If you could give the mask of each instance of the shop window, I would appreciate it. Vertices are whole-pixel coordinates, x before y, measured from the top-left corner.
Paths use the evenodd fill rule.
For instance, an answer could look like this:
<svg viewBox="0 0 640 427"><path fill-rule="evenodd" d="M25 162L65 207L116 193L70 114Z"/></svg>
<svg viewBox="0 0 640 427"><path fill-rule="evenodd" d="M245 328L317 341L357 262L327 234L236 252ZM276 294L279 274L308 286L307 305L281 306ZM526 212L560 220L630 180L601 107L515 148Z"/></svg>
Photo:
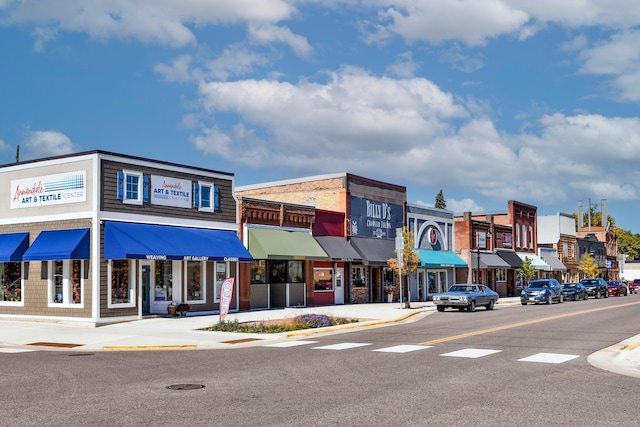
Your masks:
<svg viewBox="0 0 640 427"><path fill-rule="evenodd" d="M155 276L154 299L156 301L173 301L173 293L172 274L173 268L172 261L161 260L155 262Z"/></svg>
<svg viewBox="0 0 640 427"><path fill-rule="evenodd" d="M215 288L215 301L220 301L221 293L221 288L224 281L227 277L227 267L226 263L221 262L217 262L215 269L216 273Z"/></svg>
<svg viewBox="0 0 640 427"><path fill-rule="evenodd" d="M22 268L20 262L2 262L0 265L0 277L2 281L0 296L0 302L6 302L17 303L22 302Z"/></svg>
<svg viewBox="0 0 640 427"><path fill-rule="evenodd" d="M314 268L314 291L329 291L333 290L333 269L321 268Z"/></svg>
<svg viewBox="0 0 640 427"><path fill-rule="evenodd" d="M353 287L366 287L366 267L352 267L352 275L351 282Z"/></svg>
<svg viewBox="0 0 640 427"><path fill-rule="evenodd" d="M505 269L495 269L495 278L496 282L506 282L507 278L507 270Z"/></svg>
<svg viewBox="0 0 640 427"><path fill-rule="evenodd" d="M202 286L203 280L202 274L203 270L202 265L204 264L199 261L188 261L186 264L186 275L185 280L186 288L185 292L187 301L192 302L205 302L205 296L204 287Z"/></svg>
<svg viewBox="0 0 640 427"><path fill-rule="evenodd" d="M287 261L269 261L268 267L269 273L269 283L286 283L287 278L286 273L287 265Z"/></svg>
<svg viewBox="0 0 640 427"><path fill-rule="evenodd" d="M194 195L194 199L196 206L200 211L213 212L218 208L218 189L213 183L207 182L200 182L195 185Z"/></svg>
<svg viewBox="0 0 640 427"><path fill-rule="evenodd" d="M141 172L124 170L118 173L118 179L117 198L123 201L123 203L142 205L143 201L144 189L143 184L147 184Z"/></svg>
<svg viewBox="0 0 640 427"><path fill-rule="evenodd" d="M288 278L290 283L304 283L304 261L288 261Z"/></svg>
<svg viewBox="0 0 640 427"><path fill-rule="evenodd" d="M134 296L134 277L130 273L132 270L131 265L131 261L127 260L111 260L109 264L111 283L111 292L109 305L116 305L121 307L125 304L130 304L132 307L135 303Z"/></svg>
<svg viewBox="0 0 640 427"><path fill-rule="evenodd" d="M50 273L49 281L50 301L55 305L73 306L82 304L82 291L84 279L84 263L80 260L56 260L50 262L52 267L48 269Z"/></svg>
<svg viewBox="0 0 640 427"><path fill-rule="evenodd" d="M394 287L394 270L389 268L384 268L383 271L383 286L385 289L389 287Z"/></svg>
<svg viewBox="0 0 640 427"><path fill-rule="evenodd" d="M266 271L266 260L253 260L251 267L251 279L250 277L251 284L264 284L267 282Z"/></svg>
<svg viewBox="0 0 640 427"><path fill-rule="evenodd" d="M524 224L521 225L522 229L521 235L522 237L522 248L527 248L527 232L526 225Z"/></svg>

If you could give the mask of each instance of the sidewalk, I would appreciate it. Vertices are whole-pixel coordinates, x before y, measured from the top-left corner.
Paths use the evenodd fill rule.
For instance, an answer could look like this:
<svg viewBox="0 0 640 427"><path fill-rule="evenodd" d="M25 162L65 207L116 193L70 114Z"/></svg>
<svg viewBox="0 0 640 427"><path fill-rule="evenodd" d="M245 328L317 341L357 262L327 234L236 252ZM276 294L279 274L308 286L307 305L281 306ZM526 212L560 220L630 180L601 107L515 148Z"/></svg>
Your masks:
<svg viewBox="0 0 640 427"><path fill-rule="evenodd" d="M219 315L190 315L186 317L149 317L139 320L96 327L68 322L26 321L2 320L2 332L0 336L0 352L7 353L39 350L90 351L178 350L231 349L295 337L307 337L319 334L333 333L358 328L378 326L397 322L416 320L437 311L432 302L412 302L410 308L402 308L400 303L352 304L329 306L265 310L230 313L225 320L244 322L263 321L289 318L308 313L326 314L330 316L361 319L356 323L318 329L310 329L280 334L254 334L202 331L197 329L208 327L218 323ZM587 360L593 366L619 374L640 378L640 334L590 355ZM501 298L496 307L520 304L519 298Z"/></svg>

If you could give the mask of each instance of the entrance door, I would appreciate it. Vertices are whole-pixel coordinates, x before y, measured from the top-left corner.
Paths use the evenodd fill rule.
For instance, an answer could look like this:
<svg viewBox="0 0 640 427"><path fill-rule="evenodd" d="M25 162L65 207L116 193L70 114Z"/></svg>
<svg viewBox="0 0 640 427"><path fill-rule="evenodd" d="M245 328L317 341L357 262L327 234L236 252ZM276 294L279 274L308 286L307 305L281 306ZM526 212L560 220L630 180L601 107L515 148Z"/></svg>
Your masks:
<svg viewBox="0 0 640 427"><path fill-rule="evenodd" d="M334 268L334 304L344 304L344 268Z"/></svg>
<svg viewBox="0 0 640 427"><path fill-rule="evenodd" d="M150 314L150 306L151 292L153 277L151 273L151 264L143 262L140 269L140 283L142 299L142 314Z"/></svg>

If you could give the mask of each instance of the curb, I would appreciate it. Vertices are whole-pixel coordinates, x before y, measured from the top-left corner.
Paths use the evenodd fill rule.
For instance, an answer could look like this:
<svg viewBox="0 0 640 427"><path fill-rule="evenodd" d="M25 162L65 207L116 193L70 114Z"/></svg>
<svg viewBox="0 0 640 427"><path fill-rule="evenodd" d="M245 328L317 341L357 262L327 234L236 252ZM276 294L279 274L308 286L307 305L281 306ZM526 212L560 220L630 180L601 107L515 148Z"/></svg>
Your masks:
<svg viewBox="0 0 640 427"><path fill-rule="evenodd" d="M146 346L142 345L124 346L103 346L103 350L114 351L143 351L166 350L196 350L197 346L193 344L187 344L185 345L150 345Z"/></svg>

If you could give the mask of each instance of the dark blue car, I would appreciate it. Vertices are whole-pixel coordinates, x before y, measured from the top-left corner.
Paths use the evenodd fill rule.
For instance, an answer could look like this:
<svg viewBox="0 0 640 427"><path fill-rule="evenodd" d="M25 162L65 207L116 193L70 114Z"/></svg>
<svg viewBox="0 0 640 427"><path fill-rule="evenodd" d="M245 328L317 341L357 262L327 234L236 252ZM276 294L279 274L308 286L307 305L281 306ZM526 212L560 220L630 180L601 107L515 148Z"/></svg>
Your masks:
<svg viewBox="0 0 640 427"><path fill-rule="evenodd" d="M534 304L542 303L551 304L555 301L562 304L563 300L562 287L558 281L554 279L538 279L530 282L528 287L522 290L520 297L522 305L526 305L529 303L536 303Z"/></svg>

